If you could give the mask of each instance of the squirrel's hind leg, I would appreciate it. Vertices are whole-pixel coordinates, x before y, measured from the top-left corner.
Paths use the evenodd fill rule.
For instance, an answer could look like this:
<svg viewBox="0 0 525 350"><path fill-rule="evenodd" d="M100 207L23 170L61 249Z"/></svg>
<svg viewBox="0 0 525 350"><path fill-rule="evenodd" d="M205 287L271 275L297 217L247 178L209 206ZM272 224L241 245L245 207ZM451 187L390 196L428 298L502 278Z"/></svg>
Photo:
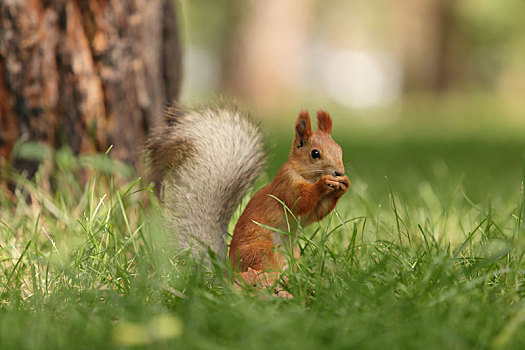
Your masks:
<svg viewBox="0 0 525 350"><path fill-rule="evenodd" d="M293 298L293 295L286 291L281 288L276 282L279 275L275 272L271 272L255 270L249 267L248 270L244 272L236 274L241 277L241 281L236 277L234 278L236 286L241 290L243 283L258 288L262 289L273 288L273 295L276 297L289 298Z"/></svg>

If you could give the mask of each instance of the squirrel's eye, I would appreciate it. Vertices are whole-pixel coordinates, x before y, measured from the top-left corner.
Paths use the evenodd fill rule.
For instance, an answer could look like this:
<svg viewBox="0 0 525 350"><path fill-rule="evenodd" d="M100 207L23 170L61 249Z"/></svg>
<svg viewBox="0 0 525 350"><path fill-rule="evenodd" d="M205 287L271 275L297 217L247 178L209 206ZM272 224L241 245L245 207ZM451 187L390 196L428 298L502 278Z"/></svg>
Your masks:
<svg viewBox="0 0 525 350"><path fill-rule="evenodd" d="M317 149L313 149L311 152L311 157L314 159L319 159L321 157L320 153Z"/></svg>

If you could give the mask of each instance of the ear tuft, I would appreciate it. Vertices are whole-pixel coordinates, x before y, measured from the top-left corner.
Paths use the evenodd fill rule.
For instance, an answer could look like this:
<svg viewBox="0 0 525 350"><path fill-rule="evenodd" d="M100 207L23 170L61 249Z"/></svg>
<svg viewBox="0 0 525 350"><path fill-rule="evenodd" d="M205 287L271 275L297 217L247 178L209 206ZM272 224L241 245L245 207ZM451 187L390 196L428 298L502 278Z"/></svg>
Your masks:
<svg viewBox="0 0 525 350"><path fill-rule="evenodd" d="M332 133L332 121L330 116L329 113L323 110L318 110L317 113L318 125L318 129L323 132L330 134Z"/></svg>
<svg viewBox="0 0 525 350"><path fill-rule="evenodd" d="M309 114L307 110L302 110L299 114L295 124L295 128L296 136L294 141L294 145L298 148L304 146L312 134L311 125Z"/></svg>

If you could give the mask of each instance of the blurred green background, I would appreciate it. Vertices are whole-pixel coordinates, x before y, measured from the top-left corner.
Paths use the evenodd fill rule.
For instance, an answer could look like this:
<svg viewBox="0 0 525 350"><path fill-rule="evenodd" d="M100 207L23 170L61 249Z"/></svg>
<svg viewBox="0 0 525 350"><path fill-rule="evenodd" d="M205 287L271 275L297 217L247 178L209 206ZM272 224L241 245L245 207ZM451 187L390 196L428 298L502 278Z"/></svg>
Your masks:
<svg viewBox="0 0 525 350"><path fill-rule="evenodd" d="M184 0L176 3L183 23L184 65L183 102L205 101L218 95L225 95L240 101L265 127L271 156L268 172L272 177L286 158L293 135L293 121L299 109L306 108L313 114L317 108L328 109L334 120L334 137L342 146L354 193L366 194L383 202L388 194L387 176L397 193L409 200L421 196L429 182L441 202L459 188L477 202L485 202L494 196L503 197L519 193L524 174L525 148L525 59L525 22L522 15L525 11L525 2L518 0L482 1L413 0L389 1L298 0L240 1Z"/></svg>
<svg viewBox="0 0 525 350"><path fill-rule="evenodd" d="M153 198L131 168L124 172L104 155L74 157L70 150L48 151L50 159L30 182L18 175L14 197L1 196L0 241L0 348L171 348L383 348L462 348L522 349L525 342L525 233L525 196L522 183L525 178L525 28L523 0L399 0L395 1L305 0L176 0L185 57L182 102L188 104L206 102L221 94L239 101L263 126L270 155L267 174L256 182L255 189L267 183L287 157L293 136L293 123L299 110L325 108L334 117L334 139L341 144L352 187L336 206L337 214L305 229L309 246L296 268L286 273L294 299L265 298L237 291L222 267L210 273L173 251L163 240L173 234L167 232ZM88 166L95 169L87 187L77 173ZM129 177L129 184L117 185L111 172Z"/></svg>

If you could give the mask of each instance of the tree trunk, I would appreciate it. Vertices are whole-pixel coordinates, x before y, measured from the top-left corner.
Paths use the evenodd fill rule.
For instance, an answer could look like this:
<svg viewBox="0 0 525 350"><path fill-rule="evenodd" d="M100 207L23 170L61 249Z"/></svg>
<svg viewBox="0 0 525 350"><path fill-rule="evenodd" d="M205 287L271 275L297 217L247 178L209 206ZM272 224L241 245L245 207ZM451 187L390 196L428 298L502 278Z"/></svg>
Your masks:
<svg viewBox="0 0 525 350"><path fill-rule="evenodd" d="M392 28L390 32L392 44L404 63L404 71L405 87L407 91L431 91L438 92L448 90L461 80L462 68L465 60L464 43L459 30L454 7L456 2L449 0L400 0L393 2L388 2Z"/></svg>
<svg viewBox="0 0 525 350"><path fill-rule="evenodd" d="M244 100L267 107L271 105L282 105L283 99L294 94L302 79L301 74L301 66L297 60L306 43L311 24L312 8L316 3L311 0L266 0L262 1L253 0L245 2L246 7L242 19L236 29L232 43L230 61L226 69L226 76L225 89L235 96L239 96Z"/></svg>
<svg viewBox="0 0 525 350"><path fill-rule="evenodd" d="M148 128L155 124L168 100L178 98L181 74L181 54L173 0L0 0L0 156L8 159L16 139L44 142L54 147L68 146L76 153L105 151L110 145L114 145L111 155L115 158L136 164L139 150ZM30 173L36 169L34 165L29 167Z"/></svg>

